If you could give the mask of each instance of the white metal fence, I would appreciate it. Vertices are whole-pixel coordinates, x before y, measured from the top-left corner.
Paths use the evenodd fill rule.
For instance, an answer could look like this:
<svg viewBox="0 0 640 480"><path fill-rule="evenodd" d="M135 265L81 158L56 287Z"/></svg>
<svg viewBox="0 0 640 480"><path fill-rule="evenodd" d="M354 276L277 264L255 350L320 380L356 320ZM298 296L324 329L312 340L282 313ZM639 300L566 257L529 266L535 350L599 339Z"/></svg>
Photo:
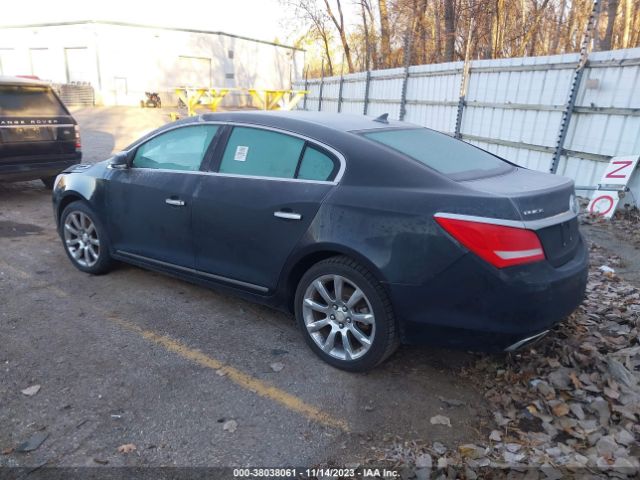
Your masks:
<svg viewBox="0 0 640 480"><path fill-rule="evenodd" d="M543 171L550 171L562 120L579 57L578 53L553 56L471 61L466 98L461 108L460 134L462 139L526 167ZM611 156L640 153L640 48L592 53L582 76L574 107L569 118L569 126L557 173L573 178L578 186L596 186ZM463 66L463 61L359 73L329 78L297 81L295 88L305 88L311 92L298 107L310 110L378 115L389 112L390 118L399 118L404 108L404 120L450 134L455 133ZM631 189L640 201L640 175L637 175Z"/></svg>

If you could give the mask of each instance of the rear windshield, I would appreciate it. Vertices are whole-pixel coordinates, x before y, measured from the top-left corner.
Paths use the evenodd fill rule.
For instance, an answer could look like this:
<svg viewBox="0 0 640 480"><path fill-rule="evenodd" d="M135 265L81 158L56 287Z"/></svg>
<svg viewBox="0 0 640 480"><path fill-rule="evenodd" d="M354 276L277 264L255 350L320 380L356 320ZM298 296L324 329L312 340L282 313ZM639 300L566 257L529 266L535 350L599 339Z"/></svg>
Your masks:
<svg viewBox="0 0 640 480"><path fill-rule="evenodd" d="M53 93L49 87L33 86L24 86L0 85L0 116L62 116L67 114L63 106Z"/></svg>
<svg viewBox="0 0 640 480"><path fill-rule="evenodd" d="M443 174L459 179L464 179L501 173L510 169L510 164L491 154L464 142L455 139L447 135L423 128L416 128L412 129L399 129L363 132L365 137L390 147L430 167Z"/></svg>

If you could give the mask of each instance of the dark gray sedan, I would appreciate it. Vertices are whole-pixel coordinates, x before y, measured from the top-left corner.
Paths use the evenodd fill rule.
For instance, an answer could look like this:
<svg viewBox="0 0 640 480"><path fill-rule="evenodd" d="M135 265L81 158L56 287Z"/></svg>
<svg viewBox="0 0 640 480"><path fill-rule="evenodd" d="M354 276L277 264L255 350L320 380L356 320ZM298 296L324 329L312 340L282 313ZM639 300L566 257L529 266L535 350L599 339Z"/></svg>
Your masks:
<svg viewBox="0 0 640 480"><path fill-rule="evenodd" d="M339 368L356 371L372 368L390 355L400 343L429 343L433 345L486 350L513 350L541 337L556 323L572 312L584 297L587 272L587 250L579 233L573 182L565 178L528 170L451 137L411 124L361 116L299 112L232 112L202 115L169 124L145 136L117 156L95 165L70 168L57 178L53 195L55 216L66 253L77 268L91 274L105 273L119 260L225 290L262 303L294 312L307 343L322 359Z"/></svg>

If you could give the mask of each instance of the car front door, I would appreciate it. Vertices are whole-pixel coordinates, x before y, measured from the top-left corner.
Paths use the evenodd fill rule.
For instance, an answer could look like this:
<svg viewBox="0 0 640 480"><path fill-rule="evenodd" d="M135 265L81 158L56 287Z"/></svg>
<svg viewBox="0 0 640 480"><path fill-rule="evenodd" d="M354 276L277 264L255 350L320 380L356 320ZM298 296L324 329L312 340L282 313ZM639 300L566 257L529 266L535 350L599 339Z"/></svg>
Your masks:
<svg viewBox="0 0 640 480"><path fill-rule="evenodd" d="M338 154L300 137L264 128L241 126L233 126L226 133L226 146L222 141L217 150L217 160L214 173L203 176L194 197L193 216L196 269L222 277L230 283L265 293L276 286L281 269L290 253L309 227L323 199L335 185L335 177L342 168Z"/></svg>
<svg viewBox="0 0 640 480"><path fill-rule="evenodd" d="M107 193L107 203L109 211L109 229L112 246L118 253L138 260L162 262L188 268L195 267L191 220L193 195L201 178L200 168L219 127L211 124L183 126L163 132L140 145L132 154L131 167L123 170L113 169L108 180Z"/></svg>

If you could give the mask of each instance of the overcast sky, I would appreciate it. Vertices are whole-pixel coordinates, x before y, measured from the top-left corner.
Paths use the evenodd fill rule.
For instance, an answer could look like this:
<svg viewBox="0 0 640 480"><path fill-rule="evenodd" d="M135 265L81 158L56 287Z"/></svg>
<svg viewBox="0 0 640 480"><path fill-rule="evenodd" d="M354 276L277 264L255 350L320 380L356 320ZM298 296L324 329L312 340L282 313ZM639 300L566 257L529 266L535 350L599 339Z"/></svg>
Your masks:
<svg viewBox="0 0 640 480"><path fill-rule="evenodd" d="M10 25L81 20L108 20L176 27L191 28L219 31L271 41L277 38L284 43L287 39L288 29L282 27L282 22L287 16L284 7L276 0L182 0L174 2L166 2L142 0L67 0L54 2L50 0L29 0L21 2L11 2L11 8L3 8L0 20L0 25Z"/></svg>

